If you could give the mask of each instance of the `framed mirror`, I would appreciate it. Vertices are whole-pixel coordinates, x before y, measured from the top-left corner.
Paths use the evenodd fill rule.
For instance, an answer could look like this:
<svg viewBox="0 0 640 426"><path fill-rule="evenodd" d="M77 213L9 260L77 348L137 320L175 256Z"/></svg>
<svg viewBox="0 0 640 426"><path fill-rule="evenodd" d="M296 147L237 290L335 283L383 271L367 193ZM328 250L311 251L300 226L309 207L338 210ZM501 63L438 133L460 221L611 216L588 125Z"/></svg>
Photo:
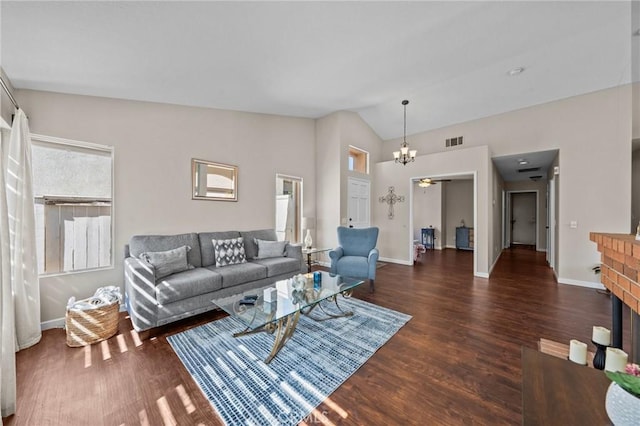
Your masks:
<svg viewBox="0 0 640 426"><path fill-rule="evenodd" d="M192 159L192 199L197 200L237 201L238 197L237 189L238 167L236 166L218 163L197 159Z"/></svg>

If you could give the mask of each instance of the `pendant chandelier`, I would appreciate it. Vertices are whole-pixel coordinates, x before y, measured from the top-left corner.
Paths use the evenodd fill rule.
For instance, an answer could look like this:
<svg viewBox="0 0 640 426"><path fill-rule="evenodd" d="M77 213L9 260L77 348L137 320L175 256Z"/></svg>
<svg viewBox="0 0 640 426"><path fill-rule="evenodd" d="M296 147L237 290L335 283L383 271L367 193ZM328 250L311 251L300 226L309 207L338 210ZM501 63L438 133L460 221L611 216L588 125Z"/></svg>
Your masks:
<svg viewBox="0 0 640 426"><path fill-rule="evenodd" d="M409 150L409 146L406 141L406 105L410 102L407 100L403 100L402 104L404 107L404 131L403 142L400 147L400 151L394 151L393 153L395 162L400 164L405 165L409 162L414 161L418 150Z"/></svg>

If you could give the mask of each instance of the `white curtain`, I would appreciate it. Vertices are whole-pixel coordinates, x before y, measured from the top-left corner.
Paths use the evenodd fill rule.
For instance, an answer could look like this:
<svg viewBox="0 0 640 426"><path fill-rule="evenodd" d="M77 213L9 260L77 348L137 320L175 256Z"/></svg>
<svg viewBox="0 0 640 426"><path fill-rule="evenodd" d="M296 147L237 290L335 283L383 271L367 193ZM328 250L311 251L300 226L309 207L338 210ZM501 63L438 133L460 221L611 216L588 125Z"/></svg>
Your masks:
<svg viewBox="0 0 640 426"><path fill-rule="evenodd" d="M3 417L15 412L15 351L37 344L41 337L40 322L40 296L36 256L35 233L35 217L33 199L31 159L31 140L28 125L28 119L22 110L17 110L15 116L9 139L2 138L2 178L0 194L0 245L2 249L1 267L2 285L1 293L2 297L2 364L0 396Z"/></svg>
<svg viewBox="0 0 640 426"><path fill-rule="evenodd" d="M3 166L0 175L0 317L1 325L0 329L1 347L0 380L0 405L2 418L15 413L16 390L15 351L15 334L13 300L11 288L10 273L11 266L9 246L10 248L8 213L6 199L6 190ZM3 131L1 140L5 140L8 133ZM4 154L4 148L0 146L0 153ZM4 163L0 155L0 165Z"/></svg>

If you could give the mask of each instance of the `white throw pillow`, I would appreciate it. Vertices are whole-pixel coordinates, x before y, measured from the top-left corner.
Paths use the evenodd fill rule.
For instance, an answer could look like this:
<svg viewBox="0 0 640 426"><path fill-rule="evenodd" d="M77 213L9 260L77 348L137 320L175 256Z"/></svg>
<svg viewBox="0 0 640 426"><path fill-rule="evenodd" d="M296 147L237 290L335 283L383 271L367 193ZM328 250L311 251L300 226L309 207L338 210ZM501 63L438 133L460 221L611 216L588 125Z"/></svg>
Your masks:
<svg viewBox="0 0 640 426"><path fill-rule="evenodd" d="M289 244L289 241L271 241L258 239L254 239L258 247L258 254L255 259L262 259L278 257L282 257L286 256L285 249L287 244Z"/></svg>

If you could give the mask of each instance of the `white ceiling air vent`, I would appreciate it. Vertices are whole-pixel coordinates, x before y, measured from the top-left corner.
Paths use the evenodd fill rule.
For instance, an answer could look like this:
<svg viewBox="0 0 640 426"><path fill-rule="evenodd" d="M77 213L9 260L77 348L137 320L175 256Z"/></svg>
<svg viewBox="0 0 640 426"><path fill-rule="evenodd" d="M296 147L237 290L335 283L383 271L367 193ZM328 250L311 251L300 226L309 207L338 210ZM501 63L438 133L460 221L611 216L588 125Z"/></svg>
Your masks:
<svg viewBox="0 0 640 426"><path fill-rule="evenodd" d="M447 147L451 147L461 145L463 144L463 136L459 136L459 137L450 138L446 139L445 146Z"/></svg>

